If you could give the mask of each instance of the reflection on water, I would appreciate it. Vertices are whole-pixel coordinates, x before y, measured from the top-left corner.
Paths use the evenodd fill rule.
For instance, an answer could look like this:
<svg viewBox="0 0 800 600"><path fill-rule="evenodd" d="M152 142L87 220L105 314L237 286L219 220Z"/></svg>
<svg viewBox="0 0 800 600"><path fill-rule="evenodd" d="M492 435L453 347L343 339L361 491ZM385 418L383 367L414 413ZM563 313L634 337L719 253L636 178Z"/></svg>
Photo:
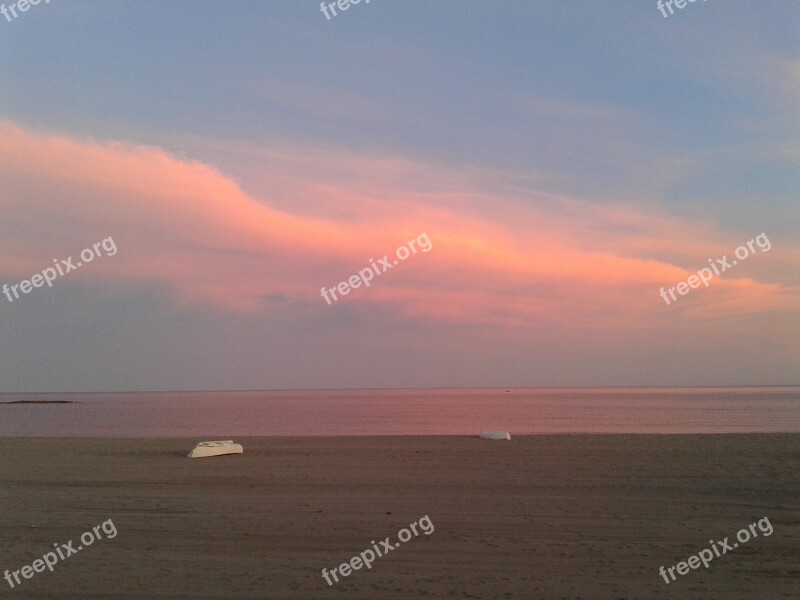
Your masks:
<svg viewBox="0 0 800 600"><path fill-rule="evenodd" d="M510 389L350 390L146 393L0 395L0 401L29 400L73 400L76 404L0 404L0 436L173 437L194 437L280 435L388 435L473 434L487 430L509 430L512 434L541 433L641 433L800 432L800 387L754 387L746 388L692 388Z"/></svg>

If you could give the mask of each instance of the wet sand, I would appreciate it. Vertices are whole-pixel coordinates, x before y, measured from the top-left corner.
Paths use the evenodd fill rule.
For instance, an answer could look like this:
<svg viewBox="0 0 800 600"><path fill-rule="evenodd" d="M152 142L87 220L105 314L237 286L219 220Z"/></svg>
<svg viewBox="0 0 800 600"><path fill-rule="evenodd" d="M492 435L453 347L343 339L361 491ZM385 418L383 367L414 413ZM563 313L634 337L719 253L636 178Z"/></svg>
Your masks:
<svg viewBox="0 0 800 600"><path fill-rule="evenodd" d="M33 599L347 599L458 598L491 599L796 598L800 576L800 434L754 434L750 435L571 435L514 437L510 442L461 437L240 438L245 455L193 460L184 457L198 440L0 439L0 572L17 570L70 539L78 546L81 533L111 518L119 535L98 541L13 589L0 578L3 597ZM769 538L762 534L667 585L657 571L688 557L766 516L775 530ZM389 535L395 543L398 531L427 514L436 529L429 535L420 535L329 587L321 576Z"/></svg>

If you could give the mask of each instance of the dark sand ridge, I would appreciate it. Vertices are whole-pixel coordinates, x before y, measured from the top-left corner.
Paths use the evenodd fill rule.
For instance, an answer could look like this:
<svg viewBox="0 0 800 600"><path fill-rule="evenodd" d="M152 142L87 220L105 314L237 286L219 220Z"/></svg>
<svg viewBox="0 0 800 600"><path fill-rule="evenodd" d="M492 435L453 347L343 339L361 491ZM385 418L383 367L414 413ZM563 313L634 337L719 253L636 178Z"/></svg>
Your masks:
<svg viewBox="0 0 800 600"><path fill-rule="evenodd" d="M752 435L546 436L515 437L509 442L460 437L309 438L236 438L245 446L245 455L193 460L184 457L197 440L0 439L0 573L30 564L58 543L79 539L80 534L111 517L119 533L117 538L101 540L12 590L1 578L2 597L33 599L300 599L495 598L502 599L797 598L800 578L800 434ZM385 537L428 514L436 531L414 539L329 588L321 575ZM737 531L767 515L775 533L758 537L667 585L658 573L659 565L671 566L708 546L708 540L734 539Z"/></svg>

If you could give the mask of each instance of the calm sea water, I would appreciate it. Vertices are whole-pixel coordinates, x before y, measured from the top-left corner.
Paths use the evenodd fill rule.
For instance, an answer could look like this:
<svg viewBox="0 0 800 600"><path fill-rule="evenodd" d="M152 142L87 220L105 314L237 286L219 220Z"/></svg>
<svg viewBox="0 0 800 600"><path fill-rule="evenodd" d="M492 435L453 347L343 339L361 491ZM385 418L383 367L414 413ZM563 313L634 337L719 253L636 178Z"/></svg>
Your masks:
<svg viewBox="0 0 800 600"><path fill-rule="evenodd" d="M152 437L303 436L472 434L487 430L507 430L513 434L574 433L706 433L729 432L800 432L800 387L750 387L746 388L686 388L518 389L346 390L82 394L0 394L0 401L29 400L72 400L75 404L0 404L0 436Z"/></svg>

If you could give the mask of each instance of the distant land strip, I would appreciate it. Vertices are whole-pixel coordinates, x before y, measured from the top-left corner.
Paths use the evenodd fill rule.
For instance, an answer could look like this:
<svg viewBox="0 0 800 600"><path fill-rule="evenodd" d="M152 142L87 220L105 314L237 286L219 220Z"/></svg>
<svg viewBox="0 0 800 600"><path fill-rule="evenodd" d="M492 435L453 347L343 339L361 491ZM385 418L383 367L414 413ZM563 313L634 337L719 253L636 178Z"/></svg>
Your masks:
<svg viewBox="0 0 800 600"><path fill-rule="evenodd" d="M75 401L63 400L17 400L15 401L0 402L0 404L71 404L76 403Z"/></svg>

